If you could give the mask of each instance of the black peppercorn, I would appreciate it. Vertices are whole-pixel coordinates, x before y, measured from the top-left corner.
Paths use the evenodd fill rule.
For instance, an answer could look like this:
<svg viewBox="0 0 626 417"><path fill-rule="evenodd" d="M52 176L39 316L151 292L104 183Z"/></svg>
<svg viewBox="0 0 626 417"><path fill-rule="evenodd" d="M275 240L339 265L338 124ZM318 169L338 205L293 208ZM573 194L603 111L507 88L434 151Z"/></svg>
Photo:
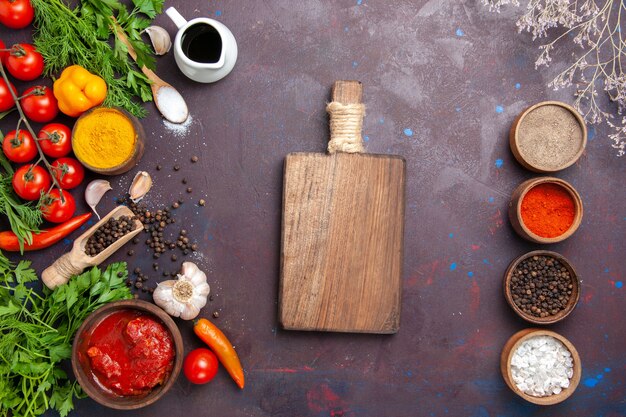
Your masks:
<svg viewBox="0 0 626 417"><path fill-rule="evenodd" d="M557 314L567 306L572 292L565 290L572 286L572 278L569 272L558 260L548 256L535 256L522 260L513 271L509 286L514 304L525 313L533 316L543 318Z"/></svg>
<svg viewBox="0 0 626 417"><path fill-rule="evenodd" d="M118 218L111 218L97 229L88 239L85 246L85 253L90 256L95 256L101 252L121 237L132 231L134 224L131 218L127 216L122 216Z"/></svg>

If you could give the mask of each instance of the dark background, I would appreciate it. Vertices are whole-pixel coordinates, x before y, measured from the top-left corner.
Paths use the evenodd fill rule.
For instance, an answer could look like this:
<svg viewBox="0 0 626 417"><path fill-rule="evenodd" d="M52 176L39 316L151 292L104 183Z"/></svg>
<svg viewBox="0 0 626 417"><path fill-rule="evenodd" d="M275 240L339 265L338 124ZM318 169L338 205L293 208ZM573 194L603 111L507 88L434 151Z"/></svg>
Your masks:
<svg viewBox="0 0 626 417"><path fill-rule="evenodd" d="M521 240L511 228L506 213L510 193L521 181L536 176L516 163L509 149L507 135L514 117L528 105L551 98L571 103L573 89L555 92L546 86L575 49L566 43L549 69L534 70L537 45L528 34L517 34L514 22L522 9L508 7L500 14L491 13L477 1L436 0L420 1L317 0L313 1L166 1L188 18L209 16L231 27L239 46L239 59L231 75L216 84L198 84L186 79L176 68L172 52L158 59L157 73L183 93L191 110L192 122L185 133L166 127L151 103L143 123L148 135L146 152L138 167L151 173L156 183L145 202L155 209L182 197L184 204L175 213L178 224L169 230L176 233L183 224L202 251L190 258L206 271L215 298L202 312L203 317L219 311L217 322L235 345L246 371L246 389L240 392L223 369L209 386L193 386L181 375L173 389L157 404L127 414L104 408L89 399L77 401L74 416L531 416L625 416L624 298L626 199L623 191L625 164L611 147L605 127L590 127L587 149L580 161L557 176L570 182L582 195L585 211L581 227L568 241L548 247L565 255L581 275L582 293L578 307L563 323L548 327L572 340L583 360L583 377L575 395L560 405L544 408L520 400L505 386L498 367L501 348L513 333L528 326L505 304L501 289L502 276L511 259L540 247ZM324 107L335 79L361 79L367 111L364 133L368 152L398 154L407 158L406 222L401 327L394 336L288 332L276 328L283 156L294 151L324 152L329 135ZM129 258L126 247L112 258L150 272L153 259L142 243ZM27 254L39 272L71 247L68 240L47 250ZM103 214L115 205L113 198L123 194L136 170L110 180L115 190L106 195L98 210ZM201 346L187 322L178 321L188 351ZM7 44L30 39L28 30L15 32L2 28L1 37ZM164 14L155 20L174 36L176 28ZM160 259L161 270L175 270L181 262ZM12 130L15 119L2 120L2 131ZM195 191L184 193L183 177ZM151 272L151 286L163 277ZM193 154L201 157L198 164L188 162ZM204 208L195 204L200 197L208 201Z"/></svg>

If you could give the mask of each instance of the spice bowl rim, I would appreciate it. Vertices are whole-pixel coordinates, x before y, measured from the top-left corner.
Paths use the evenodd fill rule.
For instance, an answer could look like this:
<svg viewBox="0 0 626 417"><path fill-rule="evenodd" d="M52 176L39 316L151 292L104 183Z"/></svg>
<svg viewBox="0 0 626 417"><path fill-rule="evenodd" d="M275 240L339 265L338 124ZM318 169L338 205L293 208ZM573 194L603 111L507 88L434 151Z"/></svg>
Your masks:
<svg viewBox="0 0 626 417"><path fill-rule="evenodd" d="M583 118L575 108L568 104L560 101L549 100L540 102L528 107L519 114L511 127L509 134L509 142L511 150L514 156L519 163L526 168L532 171L540 173L554 173L566 169L578 161L586 148L587 142L587 129L586 124ZM578 150L571 160L567 161L556 168L546 168L529 162L524 156L519 146L519 129L526 116L538 108L551 105L559 106L569 111L576 119L582 130L582 141Z"/></svg>
<svg viewBox="0 0 626 417"><path fill-rule="evenodd" d="M562 241L572 236L581 224L584 211L582 199L580 195L574 187L568 182L562 179L555 177L544 176L530 179L523 182L514 190L509 205L509 217L515 231L522 237L534 243L546 244L557 243ZM521 208L523 200L527 193L533 188L544 183L549 183L557 185L564 189L573 198L575 209L574 220L568 229L562 234L558 236L549 238L538 235L531 231L524 223L521 213Z"/></svg>
<svg viewBox="0 0 626 417"><path fill-rule="evenodd" d="M123 108L118 106L96 106L82 113L76 120L72 129L71 141L73 150L76 130L81 120L96 111L104 109L111 109L119 112L131 122L135 133L135 144L131 153L123 162L115 166L107 168L100 168L92 166L84 161L74 152L76 159L89 170L102 175L118 175L127 172L132 169L143 155L145 148L145 142L146 136L144 128L138 118Z"/></svg>
<svg viewBox="0 0 626 417"><path fill-rule="evenodd" d="M534 250L526 253L514 259L509 265L505 272L503 282L503 289L505 298L508 304L519 317L531 323L538 325L547 325L556 323L563 320L571 314L575 309L579 301L581 288L578 274L569 260L557 252L545 250ZM572 294L565 309L561 310L556 315L550 315L544 318L537 317L527 314L518 307L513 300L510 287L513 272L519 263L532 256L549 256L559 261L569 271L573 286L572 290Z"/></svg>
<svg viewBox="0 0 626 417"><path fill-rule="evenodd" d="M500 362L501 374L507 386L516 394L525 400L534 404L541 405L553 405L564 401L572 395L579 385L582 373L582 362L579 354L572 342L562 335L551 330L536 328L528 328L519 331L514 334L508 339L503 348L501 353ZM572 356L573 366L573 375L570 379L570 385L558 394L542 397L537 397L526 394L518 388L512 378L511 365L511 361L513 354L520 345L525 341L533 337L544 335L550 336L560 341L570 352Z"/></svg>
<svg viewBox="0 0 626 417"><path fill-rule="evenodd" d="M155 402L165 395L174 384L182 368L184 349L181 333L173 319L159 307L147 301L138 299L130 299L113 302L105 305L92 312L79 327L72 345L71 365L75 376L80 385L90 398L107 407L120 410L132 410L142 408ZM105 318L118 310L137 310L145 312L159 319L171 335L174 343L175 354L174 365L165 383L154 388L146 395L134 397L130 396L118 396L107 392L94 381L89 375L90 371L85 369L85 364L80 360L79 351L83 342L83 336L94 329Z"/></svg>

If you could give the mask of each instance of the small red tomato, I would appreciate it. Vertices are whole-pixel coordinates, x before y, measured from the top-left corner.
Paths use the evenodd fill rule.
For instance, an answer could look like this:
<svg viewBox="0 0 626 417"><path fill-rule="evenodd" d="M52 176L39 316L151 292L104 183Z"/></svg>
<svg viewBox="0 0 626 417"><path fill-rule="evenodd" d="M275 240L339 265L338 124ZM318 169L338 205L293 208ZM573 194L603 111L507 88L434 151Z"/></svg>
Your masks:
<svg viewBox="0 0 626 417"><path fill-rule="evenodd" d="M77 187L83 180L85 175L83 166L81 165L79 161L74 158L68 157L63 157L56 160L51 164L53 169L53 174L62 189L71 189Z"/></svg>
<svg viewBox="0 0 626 417"><path fill-rule="evenodd" d="M32 21L34 17L34 10L29 0L0 0L0 23L12 29L20 29L29 25Z"/></svg>
<svg viewBox="0 0 626 417"><path fill-rule="evenodd" d="M0 112L6 111L10 109L15 105L15 101L4 79L0 78ZM17 91L14 85L9 82L10 87L13 92L17 96Z"/></svg>
<svg viewBox="0 0 626 417"><path fill-rule="evenodd" d="M43 73L44 65L44 61L42 55L37 51L33 45L24 43L22 44L16 44L12 46L8 55L5 59L5 65L10 74L16 78L23 81L30 81L36 79Z"/></svg>
<svg viewBox="0 0 626 417"><path fill-rule="evenodd" d="M219 365L217 357L211 350L204 348L199 348L190 352L185 358L183 367L185 375L189 381L195 384L204 384L210 382L216 375Z"/></svg>
<svg viewBox="0 0 626 417"><path fill-rule="evenodd" d="M58 103L51 88L44 86L35 86L24 91L21 101L22 109L28 118L35 122L42 123L46 123L55 118L58 113Z"/></svg>
<svg viewBox="0 0 626 417"><path fill-rule="evenodd" d="M61 193L59 189L55 188L47 194L43 196L41 203L41 211L45 220L54 223L62 223L70 219L74 214L76 207L75 201L71 194L66 190Z"/></svg>
<svg viewBox="0 0 626 417"><path fill-rule="evenodd" d="M47 191L50 187L51 181L49 174L44 168L38 165L22 165L14 174L12 181L13 188L18 196L25 200L38 200L43 192Z"/></svg>
<svg viewBox="0 0 626 417"><path fill-rule="evenodd" d="M38 135L40 145L45 155L54 158L62 157L67 155L72 151L71 138L71 131L68 126L60 123L51 123L44 126L40 131Z"/></svg>
<svg viewBox="0 0 626 417"><path fill-rule="evenodd" d="M1 52L0 53L0 60L4 66L5 59L8 54L8 52L7 51L3 51ZM6 48L6 47L5 43L1 40L0 41L0 49L5 50Z"/></svg>
<svg viewBox="0 0 626 417"><path fill-rule="evenodd" d="M17 134L15 130L8 133L5 137L2 145L3 151L6 156L10 161L18 163L23 163L31 161L38 153L35 142L32 136L28 131L19 129L21 130Z"/></svg>

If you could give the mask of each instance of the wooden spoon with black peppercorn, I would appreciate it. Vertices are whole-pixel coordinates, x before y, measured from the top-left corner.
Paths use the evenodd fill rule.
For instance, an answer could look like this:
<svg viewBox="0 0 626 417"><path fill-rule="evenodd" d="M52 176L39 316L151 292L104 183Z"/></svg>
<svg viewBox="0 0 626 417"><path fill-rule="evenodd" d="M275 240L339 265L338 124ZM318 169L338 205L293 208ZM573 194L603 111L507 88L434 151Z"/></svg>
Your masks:
<svg viewBox="0 0 626 417"><path fill-rule="evenodd" d="M41 276L44 284L51 289L68 282L71 276L79 274L86 268L98 265L106 259L143 230L143 224L135 217L133 212L126 206L118 206L75 240L71 251L63 255L50 266L43 271ZM112 238L108 245L101 249L95 245L99 242L89 241L101 227L107 224L110 219L116 219L114 228L123 230L113 230L113 223L109 223L108 235ZM94 257L87 253L88 247L91 254L95 253Z"/></svg>

